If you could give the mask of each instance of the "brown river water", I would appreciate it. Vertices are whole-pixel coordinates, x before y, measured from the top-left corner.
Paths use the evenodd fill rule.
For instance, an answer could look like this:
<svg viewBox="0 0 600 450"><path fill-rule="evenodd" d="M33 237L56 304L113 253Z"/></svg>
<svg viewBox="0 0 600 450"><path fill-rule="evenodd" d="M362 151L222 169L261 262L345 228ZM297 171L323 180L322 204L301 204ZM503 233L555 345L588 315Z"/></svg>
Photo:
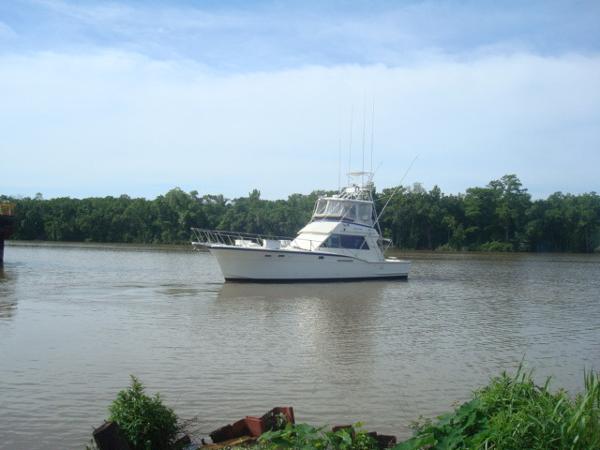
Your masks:
<svg viewBox="0 0 600 450"><path fill-rule="evenodd" d="M582 389L584 369L600 368L600 255L514 254L454 254L426 253L400 254L414 261L408 281L269 285L224 283L213 256L188 249L105 245L32 244L11 242L6 246L4 270L0 270L0 449L78 449L88 444L92 429L107 417L107 408L119 390L128 385L130 373L140 378L150 393L159 392L181 418L197 417L195 429L202 434L247 415L260 415L273 406L293 405L297 420L320 425L362 421L367 429L409 437L409 424L420 415L432 417L446 411L503 370L513 371L523 358L541 382L552 374L554 387L564 387L573 393Z"/></svg>

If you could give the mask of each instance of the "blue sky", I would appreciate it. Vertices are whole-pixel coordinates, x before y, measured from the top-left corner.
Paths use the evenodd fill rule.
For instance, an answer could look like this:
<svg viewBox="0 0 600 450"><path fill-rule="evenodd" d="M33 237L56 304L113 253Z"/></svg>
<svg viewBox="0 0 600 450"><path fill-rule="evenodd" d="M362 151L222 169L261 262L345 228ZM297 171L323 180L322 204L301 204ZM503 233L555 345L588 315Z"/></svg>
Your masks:
<svg viewBox="0 0 600 450"><path fill-rule="evenodd" d="M39 0L0 2L0 194L31 196L40 191L47 197L121 195L153 197L173 187L238 197L258 187L266 198L283 198L292 193L337 187L340 144L345 173L351 148L351 168L362 168L363 131L368 167L372 122L377 186L395 186L415 155L420 156L404 183L422 182L427 189L437 184L446 192L457 192L515 172L536 198L557 191L580 193L600 189L600 1L490 2L483 1L407 2L114 2Z"/></svg>

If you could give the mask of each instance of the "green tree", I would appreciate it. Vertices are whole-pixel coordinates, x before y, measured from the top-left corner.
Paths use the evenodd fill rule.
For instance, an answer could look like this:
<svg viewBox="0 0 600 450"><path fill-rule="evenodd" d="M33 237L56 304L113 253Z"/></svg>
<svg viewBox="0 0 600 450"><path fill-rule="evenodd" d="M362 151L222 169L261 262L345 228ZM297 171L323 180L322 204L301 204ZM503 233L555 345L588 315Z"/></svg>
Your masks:
<svg viewBox="0 0 600 450"><path fill-rule="evenodd" d="M555 193L546 198L533 201L516 175L508 174L481 187L468 188L465 194L445 195L437 185L428 191L417 182L411 188L402 186L373 193L378 211L390 200L379 221L384 236L391 238L397 247L411 249L453 248L458 249L511 249L515 250L592 252L600 248L600 197L594 192L578 195ZM46 199L40 194L32 198L14 199L1 197L16 203L16 222L15 239L35 239L102 242L183 243L190 241L190 227L195 227L287 236L294 235L310 218L317 198L334 192L315 191L308 195L292 194L286 200L264 200L256 188L246 196L229 200L221 195L199 195L198 191L185 192L177 187L152 200L127 196L77 199L65 198Z"/></svg>

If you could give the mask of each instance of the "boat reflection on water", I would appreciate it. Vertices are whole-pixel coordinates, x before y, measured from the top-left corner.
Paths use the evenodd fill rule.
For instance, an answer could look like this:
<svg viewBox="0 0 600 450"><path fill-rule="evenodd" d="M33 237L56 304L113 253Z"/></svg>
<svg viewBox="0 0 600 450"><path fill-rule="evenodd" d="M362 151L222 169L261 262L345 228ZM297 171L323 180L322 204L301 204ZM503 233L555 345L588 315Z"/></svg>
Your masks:
<svg viewBox="0 0 600 450"><path fill-rule="evenodd" d="M238 327L228 330L228 337L237 336L239 346L234 355L239 364L247 364L248 355L261 358L271 369L275 368L289 379L290 388L298 398L294 402L306 414L307 420L320 418L318 411L313 411L309 402L304 403L301 398L326 398L329 405L339 404L343 395L334 388L322 388L332 383L350 390L361 389L377 382L377 366L373 359L383 357L378 341L378 336L385 321L386 303L411 283L392 281L370 281L363 282L280 284L224 283L217 296L213 317L217 317L225 323L238 323Z"/></svg>
<svg viewBox="0 0 600 450"><path fill-rule="evenodd" d="M305 299L315 299L337 301L371 301L380 298L382 291L392 284L397 283L406 283L406 280L397 280L393 281L336 282L332 283L278 283L271 284L253 283L224 283L218 294L218 300L240 300L259 299L270 300L274 302L279 301Z"/></svg>

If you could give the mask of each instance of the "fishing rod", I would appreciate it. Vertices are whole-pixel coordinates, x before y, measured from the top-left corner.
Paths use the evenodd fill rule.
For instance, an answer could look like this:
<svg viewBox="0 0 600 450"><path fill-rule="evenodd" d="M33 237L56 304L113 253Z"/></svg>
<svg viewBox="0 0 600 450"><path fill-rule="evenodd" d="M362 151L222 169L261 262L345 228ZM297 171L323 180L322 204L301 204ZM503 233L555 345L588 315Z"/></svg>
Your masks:
<svg viewBox="0 0 600 450"><path fill-rule="evenodd" d="M418 153L413 159L412 161L405 172L400 181L400 183L392 193L392 194L388 199L384 206L377 217L374 225L378 225L380 219L383 213L391 200L395 195L402 187L402 183L405 178L414 164L420 155Z"/></svg>

